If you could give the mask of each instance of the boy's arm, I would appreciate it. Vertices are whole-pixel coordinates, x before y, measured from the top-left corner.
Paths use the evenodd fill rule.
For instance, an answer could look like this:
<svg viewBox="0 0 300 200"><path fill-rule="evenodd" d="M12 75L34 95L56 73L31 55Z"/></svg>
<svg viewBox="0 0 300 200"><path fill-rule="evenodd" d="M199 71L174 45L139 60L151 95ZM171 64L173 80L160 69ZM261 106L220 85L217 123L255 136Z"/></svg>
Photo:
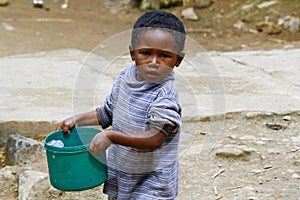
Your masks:
<svg viewBox="0 0 300 200"><path fill-rule="evenodd" d="M111 143L112 143L139 149L154 149L159 148L162 144L165 138L166 137L164 133L154 128L153 128L148 131L133 133L120 132L111 130L108 131L104 131L99 134L98 134L92 139L90 147L90 150L93 154L98 155L105 151Z"/></svg>
<svg viewBox="0 0 300 200"><path fill-rule="evenodd" d="M70 134L70 129L71 129L76 126L82 126L97 125L101 125L101 121L99 116L97 112L95 111L89 111L91 112L82 113L68 118L59 123L57 127L56 126L56 130L62 130L66 133Z"/></svg>

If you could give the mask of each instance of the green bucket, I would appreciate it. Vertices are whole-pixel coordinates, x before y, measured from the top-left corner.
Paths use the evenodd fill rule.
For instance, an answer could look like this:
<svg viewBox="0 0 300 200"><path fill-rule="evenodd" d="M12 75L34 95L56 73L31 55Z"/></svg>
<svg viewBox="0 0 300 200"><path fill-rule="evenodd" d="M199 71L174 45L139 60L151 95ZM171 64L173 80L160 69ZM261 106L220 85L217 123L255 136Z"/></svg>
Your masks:
<svg viewBox="0 0 300 200"><path fill-rule="evenodd" d="M44 144L46 151L48 166L50 181L52 186L60 190L69 191L75 191L89 189L100 185L106 181L107 177L106 153L96 157L89 152L89 146L92 139L97 133L102 132L98 129L89 127L77 127L72 129L70 135L66 134L61 130L49 134L45 139ZM56 147L50 144L54 140L59 140L63 142L64 146L62 147Z"/></svg>

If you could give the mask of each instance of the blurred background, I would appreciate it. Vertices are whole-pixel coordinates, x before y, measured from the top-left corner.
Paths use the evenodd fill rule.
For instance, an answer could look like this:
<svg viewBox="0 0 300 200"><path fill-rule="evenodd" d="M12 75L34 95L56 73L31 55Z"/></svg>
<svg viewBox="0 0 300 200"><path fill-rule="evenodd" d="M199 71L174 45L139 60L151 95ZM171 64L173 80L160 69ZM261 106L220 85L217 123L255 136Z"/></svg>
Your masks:
<svg viewBox="0 0 300 200"><path fill-rule="evenodd" d="M86 51L90 51L101 42L114 34L131 29L134 22L141 14L147 10L156 8L166 10L175 14L183 20L189 36L193 38L207 50L216 51L229 51L238 50L288 48L299 47L300 32L299 30L300 0L227 0L113 0L43 0L41 6L36 6L31 0L0 0L0 56L67 48L74 48Z"/></svg>

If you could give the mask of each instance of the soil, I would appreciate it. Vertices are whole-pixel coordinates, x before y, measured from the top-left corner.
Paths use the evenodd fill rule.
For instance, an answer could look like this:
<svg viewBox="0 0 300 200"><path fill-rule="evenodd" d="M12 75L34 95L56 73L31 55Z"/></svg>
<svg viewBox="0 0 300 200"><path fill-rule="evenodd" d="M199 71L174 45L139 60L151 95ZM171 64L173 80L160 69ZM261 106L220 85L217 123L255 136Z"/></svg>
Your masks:
<svg viewBox="0 0 300 200"><path fill-rule="evenodd" d="M179 194L178 199L300 199L299 185L300 167L299 127L300 113L290 113L288 119L281 115L270 114L248 117L241 113L227 114L225 122L215 138L210 135L209 128L214 125L211 121L191 122L183 122L183 131L190 134L180 155L181 168ZM44 0L44 8L33 8L31 1L10 0L8 5L0 7L0 36L0 57L4 56L54 50L66 48L73 48L85 51L90 51L100 43L114 34L131 29L134 22L143 12L136 8L128 6L115 5L103 0L71 0L67 9L61 9L62 0ZM267 16L270 22L277 23L277 19L293 14L299 17L300 5L300 0L283 0L270 7L262 9L254 8L246 11L240 8L252 1L225 0L227 1L216 1L211 5L202 9L194 9L199 18L199 22L182 19L190 36L209 51L262 50L289 48L300 48L300 31L291 32L281 27L281 33L271 34L264 30L256 32L256 24L265 20ZM247 146L248 152L240 156L216 156L216 148L229 144L235 146ZM96 199L101 191L99 187L88 191L72 193L63 193L58 199ZM164 9L173 13L180 17L183 5ZM243 21L245 27L240 29L234 28L234 24L239 21ZM4 147L0 154L0 162L3 166L5 150ZM203 145L211 146L215 147L207 152Z"/></svg>
<svg viewBox="0 0 300 200"><path fill-rule="evenodd" d="M143 12L134 7L116 4L112 4L109 0L75 0L69 1L69 7L63 11L60 7L64 0L44 0L44 8L33 8L32 1L10 0L8 6L0 6L1 15L0 20L2 26L0 26L0 56L10 55L33 52L55 50L65 48L74 48L89 52L100 43L114 34L131 29L134 22ZM284 17L294 15L299 17L300 4L300 0L282 0L270 7L259 9L255 7L247 11L242 9L242 5L248 5L251 3L235 0L229 0L225 1L215 1L212 5L202 9L194 9L199 18L198 21L183 20L189 35L207 50L212 51L229 51L245 49L269 49L300 46L300 31L295 32L291 32L283 28L279 34L268 34L266 30L256 33L251 33L256 29L256 25L267 18L269 22L277 24L277 20ZM186 6L176 6L164 9L181 17L181 12ZM234 28L234 24L241 21L245 24L243 29ZM208 0L200 0L200 2L208 2Z"/></svg>

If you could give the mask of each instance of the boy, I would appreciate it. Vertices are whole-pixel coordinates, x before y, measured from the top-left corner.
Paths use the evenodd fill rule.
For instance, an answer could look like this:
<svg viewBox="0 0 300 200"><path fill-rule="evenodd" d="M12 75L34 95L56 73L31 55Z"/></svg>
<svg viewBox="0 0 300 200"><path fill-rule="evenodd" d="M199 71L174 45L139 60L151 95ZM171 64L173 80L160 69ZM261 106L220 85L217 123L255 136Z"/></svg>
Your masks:
<svg viewBox="0 0 300 200"><path fill-rule="evenodd" d="M179 103L178 94L174 82L175 76L172 68L179 66L184 56L183 52L186 34L182 22L173 14L157 10L144 13L135 23L132 32L131 43L129 47L131 58L135 64L122 70L115 81L110 94L106 98L104 105L91 112L83 113L66 119L57 126L57 130L61 129L68 134L73 126L100 125L104 128L112 126L111 130L106 130L95 136L92 140L90 146L90 152L96 155L103 153L109 146L107 159L108 173L108 179L104 185L104 193L109 195L109 199L139 199L175 199L178 191L178 148L181 120L181 107Z"/></svg>

